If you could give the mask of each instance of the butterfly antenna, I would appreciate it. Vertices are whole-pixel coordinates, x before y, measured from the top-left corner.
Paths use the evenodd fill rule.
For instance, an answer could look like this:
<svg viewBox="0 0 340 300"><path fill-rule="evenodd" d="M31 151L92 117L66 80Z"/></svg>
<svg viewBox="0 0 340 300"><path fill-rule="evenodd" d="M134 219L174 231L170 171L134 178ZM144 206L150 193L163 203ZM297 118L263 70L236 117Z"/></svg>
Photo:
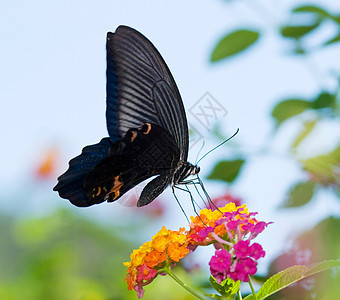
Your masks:
<svg viewBox="0 0 340 300"><path fill-rule="evenodd" d="M205 142L203 139L202 145L198 153L197 154L195 161L195 165L197 165L197 163L198 157L202 150L205 144Z"/></svg>
<svg viewBox="0 0 340 300"><path fill-rule="evenodd" d="M230 137L229 138L225 140L221 143L212 149L210 150L198 160L196 164L197 164L205 157L210 153L224 144L234 137L236 136L239 131L239 128L237 128L236 132Z"/></svg>

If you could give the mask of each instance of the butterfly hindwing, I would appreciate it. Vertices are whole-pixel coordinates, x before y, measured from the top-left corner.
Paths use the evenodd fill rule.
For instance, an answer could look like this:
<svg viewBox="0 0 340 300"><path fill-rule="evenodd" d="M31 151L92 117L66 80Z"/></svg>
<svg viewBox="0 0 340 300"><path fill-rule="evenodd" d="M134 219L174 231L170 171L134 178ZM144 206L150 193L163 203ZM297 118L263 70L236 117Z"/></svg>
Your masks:
<svg viewBox="0 0 340 300"><path fill-rule="evenodd" d="M165 174L160 175L155 178L146 185L142 191L142 192L138 201L137 204L138 207L144 206L150 203L164 191L167 186L170 182L171 177L170 179L169 173L165 173Z"/></svg>
<svg viewBox="0 0 340 300"><path fill-rule="evenodd" d="M85 191L89 199L93 199L93 204L105 201L111 202L116 200L133 187L146 179L156 175L161 175L155 179L163 176L167 180L161 180L162 184L157 193L152 193L144 192L144 200L138 203L138 206L147 205L162 192L170 181L171 175L179 159L179 151L173 138L166 130L155 124L147 123L137 129L131 129L126 133L125 137L113 145L109 156L104 159L89 172L85 179Z"/></svg>
<svg viewBox="0 0 340 300"><path fill-rule="evenodd" d="M112 143L110 138L104 138L97 144L87 146L83 149L81 154L70 161L68 170L58 178L58 183L53 190L59 192L60 197L70 200L70 202L77 206L83 207L91 205L96 203L91 203L86 194L84 190L84 182L85 178L90 171L102 160L109 155L110 149L113 144Z"/></svg>

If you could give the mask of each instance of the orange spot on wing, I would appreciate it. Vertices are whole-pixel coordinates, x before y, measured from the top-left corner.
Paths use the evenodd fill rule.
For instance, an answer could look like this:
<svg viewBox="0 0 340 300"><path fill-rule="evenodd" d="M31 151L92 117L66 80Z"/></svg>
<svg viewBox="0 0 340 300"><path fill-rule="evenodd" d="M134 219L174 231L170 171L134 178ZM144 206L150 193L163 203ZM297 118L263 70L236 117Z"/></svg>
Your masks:
<svg viewBox="0 0 340 300"><path fill-rule="evenodd" d="M98 190L96 196L99 196L101 193L101 188L102 187L98 186Z"/></svg>
<svg viewBox="0 0 340 300"><path fill-rule="evenodd" d="M147 124L147 129L145 133L144 131L144 134L148 134L150 132L151 128L152 127L150 123L145 123L146 126Z"/></svg>
<svg viewBox="0 0 340 300"><path fill-rule="evenodd" d="M119 175L114 178L114 180L115 180L112 188L109 192L108 194L114 193L115 197L114 195L114 200L118 198L120 194L120 189L123 185L124 184L120 181L119 176Z"/></svg>
<svg viewBox="0 0 340 300"><path fill-rule="evenodd" d="M132 135L130 141L131 142L133 142L137 135L137 132L135 131L130 132L132 133Z"/></svg>

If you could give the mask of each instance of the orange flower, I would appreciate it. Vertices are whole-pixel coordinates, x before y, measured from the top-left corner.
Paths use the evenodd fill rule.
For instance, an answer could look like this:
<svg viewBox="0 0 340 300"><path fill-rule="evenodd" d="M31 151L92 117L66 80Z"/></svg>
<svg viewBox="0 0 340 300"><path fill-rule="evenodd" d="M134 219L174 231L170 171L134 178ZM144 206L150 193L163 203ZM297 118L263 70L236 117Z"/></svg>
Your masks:
<svg viewBox="0 0 340 300"><path fill-rule="evenodd" d="M151 283L158 274L163 272L164 268L171 266L189 253L188 244L188 240L183 227L178 231L172 231L167 229L163 226L161 230L154 236L152 240L145 243L138 249L134 250L130 256L131 262L125 262L124 265L128 267L128 273L125 280L127 281L129 291L130 290L135 289L138 293L139 298L143 295L143 286Z"/></svg>
<svg viewBox="0 0 340 300"><path fill-rule="evenodd" d="M152 241L152 248L160 252L164 252L166 248L168 243L168 239L167 236L156 236Z"/></svg>
<svg viewBox="0 0 340 300"><path fill-rule="evenodd" d="M53 175L53 173L55 170L55 166L58 155L58 153L57 149L53 148L52 148L47 151L44 154L36 169L36 176L39 178L47 178Z"/></svg>
<svg viewBox="0 0 340 300"><path fill-rule="evenodd" d="M189 249L185 246L180 245L180 243L176 242L171 244L170 244L167 251L168 255L173 261L177 262L182 258L186 256L189 252Z"/></svg>
<svg viewBox="0 0 340 300"><path fill-rule="evenodd" d="M150 252L149 252L145 258L145 263L148 267L152 268L156 266L158 263L163 262L167 259L167 256L165 252L161 252L163 253L153 250Z"/></svg>

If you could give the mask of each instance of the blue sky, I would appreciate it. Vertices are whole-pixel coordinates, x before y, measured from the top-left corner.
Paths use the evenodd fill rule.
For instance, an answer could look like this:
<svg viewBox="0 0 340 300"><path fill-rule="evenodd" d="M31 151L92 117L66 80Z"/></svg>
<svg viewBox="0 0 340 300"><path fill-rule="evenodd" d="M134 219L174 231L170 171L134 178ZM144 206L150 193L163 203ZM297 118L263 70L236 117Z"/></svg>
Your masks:
<svg viewBox="0 0 340 300"><path fill-rule="evenodd" d="M274 104L284 98L297 95L311 98L321 87L333 89L336 83L327 73L322 78L310 70L314 63L323 71L340 69L339 46L331 47L312 56L307 62L288 55L289 46L275 36L275 30L287 17L289 9L300 1L258 1L252 6L250 1L137 1L12 1L1 4L0 15L0 80L1 84L0 97L3 107L0 114L0 127L2 142L0 153L0 186L4 196L11 191L17 191L43 153L54 144L61 152L61 172L65 171L69 159L79 154L84 145L96 143L107 134L105 120L105 71L106 67L105 38L107 31L113 31L121 24L130 25L146 35L156 46L168 64L177 83L187 110L207 91L229 111L227 117L221 121L224 134L230 135L239 127L240 132L232 143L241 143L244 152L253 152L267 144L273 124L269 114ZM297 166L283 155L292 137L296 124L292 123L283 129L269 144L268 153L254 159L248 166L241 181L236 184L233 191L246 199L253 210L262 211L261 218L277 222L265 238L269 245L272 238L281 234L283 238L273 248L272 253L279 250L285 237L289 235L289 229L311 225L311 219L320 219L331 212L320 201L308 210L303 210L306 215L302 223L296 223L299 210L279 212L275 209L293 178L302 176ZM249 27L265 29L260 41L247 53L215 65L209 64L209 56L216 42L226 33L240 27ZM69 203L61 200L50 190L55 182L41 187L34 205L40 212L54 205L68 207ZM339 137L336 131L328 130L330 124L324 124L320 131L324 138L318 141L317 151L331 148ZM82 215L108 217L121 209L116 206L106 204L89 210L80 210ZM202 162L202 175L207 174L216 160L227 156L230 152L227 145L213 153ZM181 215L174 221L173 216L181 214L174 201L173 215L165 221L170 227L176 228L175 222L184 225L186 219ZM324 6L340 12L340 4L337 0L323 1ZM224 185L212 184L208 187L213 195L223 191ZM217 144L218 140L208 139L203 154ZM195 160L199 147L192 147L190 159ZM332 36L331 29L324 28L320 35ZM188 121L199 126L189 114ZM282 234L281 227L287 227L287 232ZM329 204L333 201L326 194ZM201 129L206 137L210 134ZM308 151L315 151L310 146Z"/></svg>

